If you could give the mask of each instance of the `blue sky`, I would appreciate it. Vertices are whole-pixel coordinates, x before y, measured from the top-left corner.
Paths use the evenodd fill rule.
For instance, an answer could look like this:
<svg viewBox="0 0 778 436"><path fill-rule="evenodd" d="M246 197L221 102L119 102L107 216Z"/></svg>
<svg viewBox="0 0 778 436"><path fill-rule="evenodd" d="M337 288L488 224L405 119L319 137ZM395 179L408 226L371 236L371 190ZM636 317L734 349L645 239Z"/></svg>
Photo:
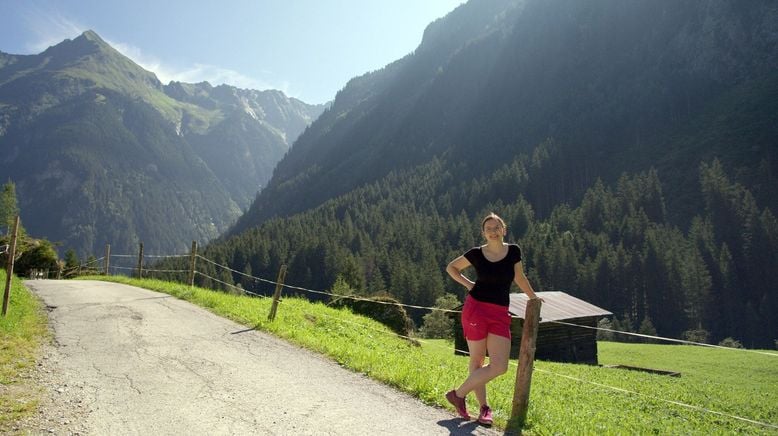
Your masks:
<svg viewBox="0 0 778 436"><path fill-rule="evenodd" d="M322 103L332 99L349 79L377 69L413 51L420 44L425 26L456 8L463 0L231 0L214 1L193 0L0 0L0 51L15 54L36 54L57 43L91 29L116 48L145 68L154 72L165 83L174 80L192 83L206 80L215 85L225 83L242 88L261 89L277 89L308 103Z"/></svg>

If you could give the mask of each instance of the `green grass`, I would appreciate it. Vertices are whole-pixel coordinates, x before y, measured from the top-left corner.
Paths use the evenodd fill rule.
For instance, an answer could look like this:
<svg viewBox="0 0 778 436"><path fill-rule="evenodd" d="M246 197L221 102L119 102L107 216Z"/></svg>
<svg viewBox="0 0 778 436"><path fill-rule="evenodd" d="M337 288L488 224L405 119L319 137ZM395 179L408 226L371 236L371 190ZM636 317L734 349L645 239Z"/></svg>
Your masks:
<svg viewBox="0 0 778 436"><path fill-rule="evenodd" d="M745 352L678 345L643 345L600 342L599 347L601 364L620 364L678 371L682 377L671 377L621 369L537 361L533 375L528 420L523 429L524 434L768 434L778 434L778 430L699 410L706 409L778 426L778 357ZM363 317L298 298L283 298L274 323L267 320L271 302L268 298L250 298L211 291L163 281L120 277L90 277L130 284L170 294L202 306L217 314L329 356L343 366L364 374L409 393L429 404L447 406L442 395L466 377L467 358L453 355L451 342L441 340L423 341L421 346L397 337L381 324ZM505 427L510 416L516 367L513 363L509 372L489 385L490 402L494 410L496 426ZM470 410L477 408L472 394L469 398ZM692 405L694 410L669 401Z"/></svg>
<svg viewBox="0 0 778 436"><path fill-rule="evenodd" d="M117 91L130 96L139 98L151 105L168 121L175 124L181 121L184 113L188 113L190 119L188 128L202 134L225 117L222 111L205 109L194 104L178 101L158 89L148 86L144 81L144 75L146 80L151 80L152 74L141 69L130 60L116 53L108 55L108 62L86 61L64 69L59 75L88 81L94 83L96 88L105 88Z"/></svg>
<svg viewBox="0 0 778 436"><path fill-rule="evenodd" d="M7 433L15 421L35 413L40 397L40 390L24 375L35 365L41 343L48 338L46 315L42 311L40 301L30 294L17 277L13 277L8 309L5 317L0 317L0 433ZM0 270L0 294L5 290L6 274L4 270Z"/></svg>
<svg viewBox="0 0 778 436"><path fill-rule="evenodd" d="M566 434L778 434L778 428L758 425L727 416L731 415L778 426L778 357L746 352L679 345L645 345L599 342L600 363L629 365L681 372L681 377L671 377L621 369L537 361L533 373L529 413L522 433L529 435ZM269 298L250 298L157 280L94 276L85 278L120 282L166 293L191 302L249 327L268 332L291 342L326 355L346 368L362 373L416 396L426 403L449 408L442 395L463 380L467 371L467 358L453 355L453 343L443 340L422 340L420 345L398 337L381 324L361 316L298 298L283 298L274 322L267 320L271 302ZM16 351L17 370L8 365L9 357L3 357L2 384L19 382L18 371L33 364L36 350L45 334L36 300L15 284L16 304L27 308L16 310L17 317L24 314L26 328L9 327L11 323L3 323L3 352ZM505 428L510 415L517 367L514 361L508 373L489 384L489 398L495 413L495 427ZM12 398L0 396L2 411L0 425L12 415L6 408ZM36 403L29 400L21 413L29 413ZM28 331L26 340L8 332ZM470 394L468 408L476 410L475 398ZM692 408L670 402L684 403Z"/></svg>

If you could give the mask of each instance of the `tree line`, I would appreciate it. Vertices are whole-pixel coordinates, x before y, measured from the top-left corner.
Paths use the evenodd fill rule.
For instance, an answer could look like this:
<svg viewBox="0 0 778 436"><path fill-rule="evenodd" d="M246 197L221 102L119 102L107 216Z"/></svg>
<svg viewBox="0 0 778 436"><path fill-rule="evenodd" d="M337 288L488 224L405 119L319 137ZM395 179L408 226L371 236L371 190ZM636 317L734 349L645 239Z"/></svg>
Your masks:
<svg viewBox="0 0 778 436"><path fill-rule="evenodd" d="M18 275L25 274L31 270L50 271L54 272L62 269L64 265L59 260L55 244L45 239L40 239L30 236L20 220L17 230L17 240L14 270ZM0 267L6 268L9 252L7 247L11 244L16 218L20 214L15 183L10 180L0 187L0 248Z"/></svg>
<svg viewBox="0 0 778 436"><path fill-rule="evenodd" d="M415 169L391 173L388 177L329 201L315 209L288 217L271 219L236 236L214 242L205 249L204 256L245 274L237 274L206 264L198 264L198 270L217 279L259 293L270 293L270 288L246 276L256 276L273 279L282 263L288 265L287 283L316 290L338 288L359 295L390 295L408 305L433 306L439 298L453 295L462 302L465 291L445 275L445 264L469 248L483 243L477 223L490 210L506 218L509 234L507 240L521 244L526 271L537 290L561 290L615 313L613 322L622 330L651 332L664 336L715 343L730 337L750 347L774 347L778 323L771 315L778 311L778 298L771 285L778 279L778 222L770 209L759 207L747 187L731 181L719 160L700 163L698 196L704 206L684 229L669 222L661 180L656 170L623 175L610 186L598 178L584 193L578 205L558 204L545 216L539 217L528 198L540 198L543 184L532 178L546 162L543 150L550 144L541 144L531 156L520 156L487 175L458 182L457 167L436 159ZM218 288L221 284L198 275L199 284ZM426 312L420 311L411 316L419 324Z"/></svg>
<svg viewBox="0 0 778 436"><path fill-rule="evenodd" d="M684 229L669 222L661 180L656 170L624 175L610 185L597 178L575 206L565 203L554 206L546 216L539 216L528 198L541 198L543 185L533 179L549 161L546 144L541 144L531 156L520 156L487 175L458 181L458 167L437 159L412 170L392 172L388 177L329 201L315 209L289 217L272 219L243 233L208 245L202 254L209 259L243 273L237 274L202 261L198 265L198 285L228 289L220 281L262 294L270 294L273 288L250 277L274 278L282 263L288 266L287 283L315 290L337 290L337 294L388 295L406 304L429 307L464 299L464 290L445 276L444 265L467 249L482 243L477 222L489 211L497 212L508 222L508 240L521 244L526 271L537 290L561 290L615 313L611 324L619 329L714 343L730 338L750 347L774 347L778 323L771 315L778 312L778 295L772 289L778 278L778 222L769 208L760 208L748 188L730 179L720 161L703 162L698 169L701 210ZM71 249L61 262L51 241L30 238L22 228L19 249L27 254L17 261L17 271L75 266L80 262ZM0 245L9 239L10 225L18 210L13 182L3 185ZM417 310L409 315L420 326L427 311ZM312 300L323 297L298 291ZM185 262L182 258L163 263Z"/></svg>

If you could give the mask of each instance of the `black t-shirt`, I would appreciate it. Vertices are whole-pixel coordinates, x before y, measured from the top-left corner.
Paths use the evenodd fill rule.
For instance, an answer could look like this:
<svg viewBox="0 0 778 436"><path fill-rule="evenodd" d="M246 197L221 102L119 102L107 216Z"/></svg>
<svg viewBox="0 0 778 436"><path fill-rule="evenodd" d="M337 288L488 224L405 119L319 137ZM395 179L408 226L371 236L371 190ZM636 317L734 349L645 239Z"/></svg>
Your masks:
<svg viewBox="0 0 778 436"><path fill-rule="evenodd" d="M492 262L485 258L482 251L482 247L475 247L466 252L464 256L475 269L477 276L474 286L470 292L471 296L479 301L505 306L509 306L509 296L511 284L514 279L514 267L521 259L521 251L519 246L515 244L509 244L506 256L497 262Z"/></svg>

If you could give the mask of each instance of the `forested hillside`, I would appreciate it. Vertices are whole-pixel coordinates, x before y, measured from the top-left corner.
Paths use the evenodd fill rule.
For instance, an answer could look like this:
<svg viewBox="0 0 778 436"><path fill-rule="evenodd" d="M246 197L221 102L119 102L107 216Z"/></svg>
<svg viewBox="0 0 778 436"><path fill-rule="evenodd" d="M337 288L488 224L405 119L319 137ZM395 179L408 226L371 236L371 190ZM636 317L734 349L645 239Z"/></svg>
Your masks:
<svg viewBox="0 0 778 436"><path fill-rule="evenodd" d="M469 178L493 169L551 137L561 151L542 178L546 195L529 199L544 217L560 202L577 201L598 177L613 184L623 171L634 172L656 167L667 184L686 188L667 198L673 222L683 226L704 203L691 193L697 177L688 169L717 156L730 166L737 179L752 188L759 202L774 209L778 204L778 193L765 187L776 182L775 144L778 132L773 115L778 109L778 54L778 13L773 2L758 1L745 8L733 3L710 1L681 3L605 0L586 2L566 0L486 0L469 2L428 27L418 50L380 70L352 80L338 95L332 106L305 132L275 170L271 182L236 227L233 234L273 216L284 216L314 207L361 184L381 179L392 170L420 165L437 156L450 166L468 162L461 177Z"/></svg>
<svg viewBox="0 0 778 436"><path fill-rule="evenodd" d="M272 180L229 234L206 249L207 257L249 274L273 278L282 262L289 265L288 283L322 289L331 287L339 276L358 294L388 292L409 304L432 305L445 291L463 297L463 291L444 275L445 263L480 241L477 222L491 209L508 219L510 238L523 246L527 271L538 289L561 289L614 312L620 328L716 342L730 336L749 346L774 347L778 295L772 286L778 273L777 175L778 125L778 6L766 0L744 4L714 1L684 2L599 0L583 2L570 0L473 0L429 26L418 50L382 69L351 80L324 114L302 135L275 170ZM221 274L219 279L254 289L258 285L244 276Z"/></svg>
<svg viewBox="0 0 778 436"><path fill-rule="evenodd" d="M23 223L32 233L62 244L61 250L75 249L81 257L102 252L108 242L118 254L134 251L141 241L152 254L186 251L192 240L207 241L222 233L248 207L294 139L323 111L323 105L308 105L276 91L243 90L223 85L172 83L165 85L102 40L96 33L88 31L73 40L66 40L37 55L15 55L0 53L0 175L16 184Z"/></svg>

